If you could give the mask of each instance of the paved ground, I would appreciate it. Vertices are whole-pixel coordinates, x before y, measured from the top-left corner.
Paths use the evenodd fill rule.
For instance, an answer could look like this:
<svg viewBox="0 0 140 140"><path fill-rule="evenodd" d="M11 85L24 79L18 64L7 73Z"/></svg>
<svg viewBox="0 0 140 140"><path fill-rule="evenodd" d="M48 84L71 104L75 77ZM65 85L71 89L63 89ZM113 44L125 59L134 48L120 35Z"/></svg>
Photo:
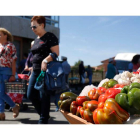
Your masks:
<svg viewBox="0 0 140 140"><path fill-rule="evenodd" d="M15 120L12 115L12 111L5 111L6 116L6 120L4 121L0 121L0 124L37 124L38 122L39 116L36 112L34 108L31 103L32 102L30 102L26 100L27 101L22 102L25 104L25 103L28 104L28 109L25 111L21 111L19 115ZM59 111L57 112L55 112L55 108L56 108L55 104L53 103L54 99L55 98L51 97L51 105L50 114L51 118L49 120L49 124L69 124L67 120L65 118Z"/></svg>

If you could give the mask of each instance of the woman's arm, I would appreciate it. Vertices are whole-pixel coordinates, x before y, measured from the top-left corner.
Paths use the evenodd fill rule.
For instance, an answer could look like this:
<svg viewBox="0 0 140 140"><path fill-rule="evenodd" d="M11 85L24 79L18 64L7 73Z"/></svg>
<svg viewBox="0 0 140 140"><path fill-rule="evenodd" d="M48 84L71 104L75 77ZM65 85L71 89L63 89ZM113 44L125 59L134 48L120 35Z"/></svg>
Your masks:
<svg viewBox="0 0 140 140"><path fill-rule="evenodd" d="M51 55L49 55L42 61L42 64L41 64L41 70L46 71L47 68L47 64L48 62L53 61L53 58L51 57ZM57 45L50 48L52 52L52 53L56 53L58 57L59 56L59 45ZM46 61L45 63L44 60ZM46 62L47 62L47 63Z"/></svg>

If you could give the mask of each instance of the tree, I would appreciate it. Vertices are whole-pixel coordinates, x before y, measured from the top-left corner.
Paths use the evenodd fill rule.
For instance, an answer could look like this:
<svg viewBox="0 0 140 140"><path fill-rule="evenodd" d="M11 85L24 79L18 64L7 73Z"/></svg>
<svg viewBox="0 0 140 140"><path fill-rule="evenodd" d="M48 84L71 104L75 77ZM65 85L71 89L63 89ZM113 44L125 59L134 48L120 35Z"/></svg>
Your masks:
<svg viewBox="0 0 140 140"><path fill-rule="evenodd" d="M72 69L79 69L79 66L81 62L81 60L77 60L79 61L75 62L74 67L73 65Z"/></svg>

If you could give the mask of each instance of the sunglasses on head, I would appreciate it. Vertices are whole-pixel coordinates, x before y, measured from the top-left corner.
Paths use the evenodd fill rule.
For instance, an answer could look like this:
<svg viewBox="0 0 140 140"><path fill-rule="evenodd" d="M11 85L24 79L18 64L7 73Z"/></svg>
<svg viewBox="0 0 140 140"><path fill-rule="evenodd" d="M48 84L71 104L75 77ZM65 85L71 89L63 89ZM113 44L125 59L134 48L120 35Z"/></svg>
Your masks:
<svg viewBox="0 0 140 140"><path fill-rule="evenodd" d="M31 26L31 30L32 28L35 29L38 27L34 25L35 26Z"/></svg>

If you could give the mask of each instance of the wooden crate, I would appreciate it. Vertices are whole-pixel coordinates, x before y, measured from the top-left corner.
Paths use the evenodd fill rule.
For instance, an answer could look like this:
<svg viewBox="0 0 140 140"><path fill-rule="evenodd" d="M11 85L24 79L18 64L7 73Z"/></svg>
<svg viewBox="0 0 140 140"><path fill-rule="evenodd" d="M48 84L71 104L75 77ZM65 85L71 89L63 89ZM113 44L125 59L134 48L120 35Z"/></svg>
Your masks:
<svg viewBox="0 0 140 140"><path fill-rule="evenodd" d="M61 110L60 111L66 119L67 119L70 124L93 124L89 122L88 122L85 120L75 115L74 115L71 113Z"/></svg>
<svg viewBox="0 0 140 140"><path fill-rule="evenodd" d="M93 124L89 122L88 122L85 120L77 116L72 114L73 113L66 112L62 110L60 110L60 111L68 121L70 124ZM122 124L140 124L140 115L131 115L133 116L129 116L131 117L125 122Z"/></svg>

